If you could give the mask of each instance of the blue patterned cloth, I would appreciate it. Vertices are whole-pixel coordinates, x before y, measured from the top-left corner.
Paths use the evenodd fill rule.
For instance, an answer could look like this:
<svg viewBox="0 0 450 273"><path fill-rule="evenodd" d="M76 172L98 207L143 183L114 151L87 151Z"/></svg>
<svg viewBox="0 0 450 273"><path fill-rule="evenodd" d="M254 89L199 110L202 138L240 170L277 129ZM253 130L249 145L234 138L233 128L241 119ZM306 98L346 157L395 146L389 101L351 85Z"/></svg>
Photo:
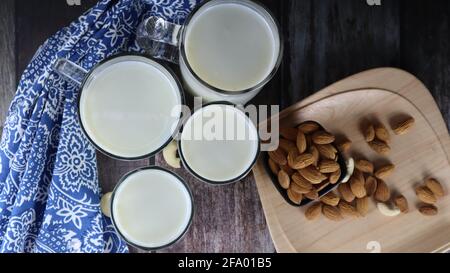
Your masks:
<svg viewBox="0 0 450 273"><path fill-rule="evenodd" d="M2 134L0 146L0 252L128 252L127 246L116 234L109 219L102 216L100 208L100 192L97 173L96 152L82 133L77 117L77 88L67 83L51 69L57 58L67 58L88 70L106 57L125 51L140 51L134 40L134 33L143 16L156 15L177 23L181 23L196 4L196 0L102 0L77 20L51 37L38 51L21 78L16 95L11 104Z"/></svg>

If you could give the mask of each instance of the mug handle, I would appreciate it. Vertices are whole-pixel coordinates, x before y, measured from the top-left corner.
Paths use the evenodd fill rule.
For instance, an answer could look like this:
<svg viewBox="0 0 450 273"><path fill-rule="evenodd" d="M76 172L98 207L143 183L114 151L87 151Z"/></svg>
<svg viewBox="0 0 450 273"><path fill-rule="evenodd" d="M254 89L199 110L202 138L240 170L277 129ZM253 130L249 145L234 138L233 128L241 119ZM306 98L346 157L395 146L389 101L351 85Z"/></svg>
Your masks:
<svg viewBox="0 0 450 273"><path fill-rule="evenodd" d="M54 67L54 71L67 81L80 88L84 80L88 73L89 72L80 66L66 59L58 59L55 64Z"/></svg>
<svg viewBox="0 0 450 273"><path fill-rule="evenodd" d="M143 21L138 27L136 36L136 40L139 46L145 50L153 57L178 64L179 60L179 51L178 47L183 27L183 26L169 22L160 17L150 16Z"/></svg>

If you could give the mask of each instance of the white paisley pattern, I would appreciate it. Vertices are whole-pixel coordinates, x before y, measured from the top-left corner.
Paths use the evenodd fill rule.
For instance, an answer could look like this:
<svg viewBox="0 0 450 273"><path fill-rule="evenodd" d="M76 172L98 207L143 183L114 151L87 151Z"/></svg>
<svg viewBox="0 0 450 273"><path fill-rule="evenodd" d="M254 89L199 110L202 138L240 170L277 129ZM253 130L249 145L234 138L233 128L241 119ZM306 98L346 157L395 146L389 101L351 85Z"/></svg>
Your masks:
<svg viewBox="0 0 450 273"><path fill-rule="evenodd" d="M96 152L82 133L77 117L77 102L78 90L58 76L52 68L57 58L66 58L81 65L86 69L90 69L106 57L126 51L141 51L135 42L134 35L137 26L145 16L156 15L180 24L199 1L191 0L101 0L91 9L70 25L57 33L46 41L37 52L23 74L14 99L11 104L0 141L0 252L128 252L127 246L116 234L109 219L102 216L100 209L100 192L97 175Z"/></svg>

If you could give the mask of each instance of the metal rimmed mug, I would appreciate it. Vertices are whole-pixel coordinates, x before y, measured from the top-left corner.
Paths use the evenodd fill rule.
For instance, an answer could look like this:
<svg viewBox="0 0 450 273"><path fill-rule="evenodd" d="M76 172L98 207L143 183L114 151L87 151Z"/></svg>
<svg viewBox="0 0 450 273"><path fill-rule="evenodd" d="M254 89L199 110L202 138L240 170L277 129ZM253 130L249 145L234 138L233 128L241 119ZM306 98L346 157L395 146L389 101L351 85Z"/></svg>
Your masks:
<svg viewBox="0 0 450 273"><path fill-rule="evenodd" d="M108 200L110 208L110 217L116 231L128 244L145 251L153 251L165 248L170 246L181 240L185 235L192 223L194 212L194 205L192 192L182 178L176 174L166 169L155 166L136 169L126 174L120 179ZM161 179L155 179L149 182L145 175L159 175ZM158 188L154 182L166 187L158 193ZM153 188L145 188L146 181L153 185ZM184 219L176 219L178 215ZM143 179L138 177L143 175ZM179 198L181 194L184 198ZM144 203L148 203L146 208ZM164 235L163 232L170 233ZM139 238L141 236L145 238Z"/></svg>
<svg viewBox="0 0 450 273"><path fill-rule="evenodd" d="M278 23L269 10L260 4L247 0L209 0L200 4L190 13L183 25L174 24L157 17L152 16L144 20L137 29L137 40L141 47L147 50L151 56L179 64L183 80L188 91L196 97L202 97L206 102L221 101L227 101L237 104L244 105L261 91L263 87L273 78L279 67L283 56L283 40ZM219 64L209 69L195 69L189 58L188 47L193 49L194 45L187 45L188 37L190 32L198 18L210 9L230 5L239 6L249 10L248 14L239 18L250 17L253 13L265 23L251 25L255 27L265 25L269 30L274 47L270 53L273 57L262 65L250 66L254 69L246 69L242 71L259 70L264 66L264 72L257 80L252 78L252 82L232 90L214 83L210 78L200 74L209 73L227 64ZM224 61L235 70L246 64L259 60L269 54L258 54L259 58L254 56L248 58L246 54L239 54L240 58L236 58L237 62L243 59L243 63L232 63L223 55ZM268 43L264 40L256 42L255 32L247 31L251 33L241 40L247 38L253 42L245 48L247 53L255 52L256 48ZM224 24L219 24L218 30L214 32L220 37L240 30L236 25L229 29L219 29ZM196 59L206 63L210 58L205 54L199 53ZM215 48L213 56L220 56L225 51ZM243 50L244 47L235 46L235 51ZM215 78L223 78L224 73L220 73ZM205 37L205 42L213 40L213 38ZM236 77L231 77L234 85ZM238 12L232 12L229 14L238 14ZM244 74L233 72L238 75Z"/></svg>
<svg viewBox="0 0 450 273"><path fill-rule="evenodd" d="M174 107L184 105L184 96L182 87L175 74L168 68L148 56L138 54L126 53L113 56L104 60L88 71L76 64L66 59L59 59L54 66L56 72L79 88L78 105L78 116L82 130L88 139L97 150L110 157L121 160L137 160L147 158L156 154L169 144L181 123L181 109L178 116L173 114ZM106 111L96 110L92 110L100 106L106 107ZM144 79L140 82L134 83L126 77L134 77L133 81ZM123 94L130 97L130 101L123 101ZM135 93L145 89L152 93ZM126 147L131 147L135 150L126 151ZM137 86L127 86L128 82ZM153 77L147 81L145 77ZM97 91L91 92L90 88ZM124 109L131 110L127 113ZM170 89L170 92L162 92Z"/></svg>
<svg viewBox="0 0 450 273"><path fill-rule="evenodd" d="M199 109L194 112L184 124L178 136L177 147L179 156L183 166L192 175L201 181L205 182L212 185L222 185L234 183L239 181L250 173L259 156L261 147L258 130L248 116L235 105L229 102L212 102L204 105ZM204 138L206 124L212 124L212 120L221 122L214 124L216 130L225 133L222 135L228 135L228 130L232 127L234 131L228 136L231 138L215 139L206 139L196 139L192 137L198 129L202 129L202 138ZM215 115L222 119L223 123L218 120L213 120ZM210 118L207 122L201 123L204 117Z"/></svg>

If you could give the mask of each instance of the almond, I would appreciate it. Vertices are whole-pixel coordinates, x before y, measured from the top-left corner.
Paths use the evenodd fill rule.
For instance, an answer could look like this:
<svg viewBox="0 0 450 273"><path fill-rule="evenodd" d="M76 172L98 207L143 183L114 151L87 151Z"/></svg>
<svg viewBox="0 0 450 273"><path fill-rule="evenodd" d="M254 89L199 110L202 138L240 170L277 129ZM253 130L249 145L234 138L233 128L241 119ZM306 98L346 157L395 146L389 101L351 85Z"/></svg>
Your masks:
<svg viewBox="0 0 450 273"><path fill-rule="evenodd" d="M313 146L311 146L309 150L309 153L313 155L314 161L313 165L314 164L316 167L318 164L318 163L320 155L318 150L317 147Z"/></svg>
<svg viewBox="0 0 450 273"><path fill-rule="evenodd" d="M367 215L369 208L369 197L366 196L366 197L356 199L356 208L359 214L364 217L365 216Z"/></svg>
<svg viewBox="0 0 450 273"><path fill-rule="evenodd" d="M333 206L337 206L339 203L340 199L334 192L330 192L320 198L321 202L327 205Z"/></svg>
<svg viewBox="0 0 450 273"><path fill-rule="evenodd" d="M379 140L376 139L370 142L369 141L369 146L376 152L381 155L387 155L389 154L391 149L390 148L388 144L380 140Z"/></svg>
<svg viewBox="0 0 450 273"><path fill-rule="evenodd" d="M335 172L331 173L329 177L329 181L331 184L335 184L340 181L339 180L341 176L341 170L340 168Z"/></svg>
<svg viewBox="0 0 450 273"><path fill-rule="evenodd" d="M425 216L433 216L438 214L438 208L436 206L428 204L422 204L419 208L420 213Z"/></svg>
<svg viewBox="0 0 450 273"><path fill-rule="evenodd" d="M395 126L392 128L395 134L398 135L402 135L406 134L413 128L415 123L415 119L411 117L399 123Z"/></svg>
<svg viewBox="0 0 450 273"><path fill-rule="evenodd" d="M270 169L273 174L278 175L279 170L280 172L280 167L270 158L269 157L268 164Z"/></svg>
<svg viewBox="0 0 450 273"><path fill-rule="evenodd" d="M385 179L389 177L393 172L395 169L395 165L391 164L389 164L382 167L375 172L375 176L380 179Z"/></svg>
<svg viewBox="0 0 450 273"><path fill-rule="evenodd" d="M360 216L355 206L354 206L350 203L343 200L342 199L339 203L338 207L340 211L343 216L358 217Z"/></svg>
<svg viewBox="0 0 450 273"><path fill-rule="evenodd" d="M305 215L305 217L309 220L313 220L317 219L320 215L322 210L322 204L319 202L313 204L306 210Z"/></svg>
<svg viewBox="0 0 450 273"><path fill-rule="evenodd" d="M377 189L376 189L374 197L375 199L376 200L380 202L387 202L390 198L391 197L391 193L389 188L386 183L382 180L377 180Z"/></svg>
<svg viewBox="0 0 450 273"><path fill-rule="evenodd" d="M320 173L314 166L309 166L309 167L302 169L299 170L299 173L306 179L313 184L319 184L327 178L324 174Z"/></svg>
<svg viewBox="0 0 450 273"><path fill-rule="evenodd" d="M366 142L372 142L375 138L375 131L374 126L370 124L366 129L364 133L364 135Z"/></svg>
<svg viewBox="0 0 450 273"><path fill-rule="evenodd" d="M322 212L325 217L333 221L339 221L343 219L343 217L340 211L337 207L327 205L323 205L322 208Z"/></svg>
<svg viewBox="0 0 450 273"><path fill-rule="evenodd" d="M335 136L325 131L321 130L314 133L313 133L312 137L312 141L316 144L323 145L333 143L335 140Z"/></svg>
<svg viewBox="0 0 450 273"><path fill-rule="evenodd" d="M302 200L303 196L304 195L295 192L290 189L288 189L287 192L288 197L292 202L296 204L300 204Z"/></svg>
<svg viewBox="0 0 450 273"><path fill-rule="evenodd" d="M437 201L437 199L433 192L427 187L424 186L416 188L416 194L420 201L421 200L423 202L427 204L435 204Z"/></svg>
<svg viewBox="0 0 450 273"><path fill-rule="evenodd" d="M291 141L281 138L279 140L279 147L287 153L288 153L292 150L297 150L297 147L295 143Z"/></svg>
<svg viewBox="0 0 450 273"><path fill-rule="evenodd" d="M395 205L399 208L402 213L407 213L409 211L409 207L407 199L402 195L398 196L394 199L394 201Z"/></svg>
<svg viewBox="0 0 450 273"><path fill-rule="evenodd" d="M313 164L314 163L314 159L313 155L308 153L304 153L296 157L295 160L292 161L292 164L293 165L289 164L293 169L297 169L296 170L305 168Z"/></svg>
<svg viewBox="0 0 450 273"><path fill-rule="evenodd" d="M319 165L318 167L320 172L323 173L327 174L329 173L333 173L339 170L340 168L340 166L336 161L332 160L325 160L327 159L320 161Z"/></svg>
<svg viewBox="0 0 450 273"><path fill-rule="evenodd" d="M343 183L345 184L341 184L338 186L338 190L342 197L346 202L352 202L355 198L355 196L351 190L349 184L347 183Z"/></svg>
<svg viewBox="0 0 450 273"><path fill-rule="evenodd" d="M308 192L313 188L312 184L297 172L296 173L292 175L292 182L293 182L302 188L303 188L308 191L304 192L306 193Z"/></svg>
<svg viewBox="0 0 450 273"><path fill-rule="evenodd" d="M311 191L305 194L305 197L311 200L317 200L319 197L318 191L316 189L312 189Z"/></svg>
<svg viewBox="0 0 450 273"><path fill-rule="evenodd" d="M281 170L280 170L278 174L278 181L282 188L287 189L289 188L290 184L290 178L288 174L285 171Z"/></svg>
<svg viewBox="0 0 450 273"><path fill-rule="evenodd" d="M292 168L293 169L297 169L294 167L296 164L296 159L299 155L299 153L297 149L294 149L290 150L287 156L287 158L288 166Z"/></svg>
<svg viewBox="0 0 450 273"><path fill-rule="evenodd" d="M355 167L359 170L364 173L373 173L374 169L374 167L372 163L370 161L362 159L360 159L355 161Z"/></svg>
<svg viewBox="0 0 450 273"><path fill-rule="evenodd" d="M296 171L291 168L287 165L283 165L285 166L280 166L280 169L285 171L289 176L292 176Z"/></svg>
<svg viewBox="0 0 450 273"><path fill-rule="evenodd" d="M305 122L299 125L298 128L300 130L305 134L310 134L320 129L320 125L315 122L311 121L307 121L309 122Z"/></svg>
<svg viewBox="0 0 450 273"><path fill-rule="evenodd" d="M297 137L298 130L296 128L286 127L280 127L280 135L284 138L291 141L296 141Z"/></svg>
<svg viewBox="0 0 450 273"><path fill-rule="evenodd" d="M335 147L334 149L334 146L330 144L326 144L324 145L316 145L317 150L318 148L319 153L323 158L328 159L335 160L337 151Z"/></svg>
<svg viewBox="0 0 450 273"><path fill-rule="evenodd" d="M374 129L375 129L375 134L376 138L377 138L382 141L386 143L389 143L390 141L390 135L388 131L384 125L380 123L381 124L377 124Z"/></svg>
<svg viewBox="0 0 450 273"><path fill-rule="evenodd" d="M346 152L350 150L352 143L353 142L347 139L346 139L342 141L337 145L337 146L340 151L345 153Z"/></svg>
<svg viewBox="0 0 450 273"><path fill-rule="evenodd" d="M352 176L349 182L351 191L357 198L361 198L365 197L367 193L366 194L365 184L364 180L358 179L356 176Z"/></svg>
<svg viewBox="0 0 450 273"><path fill-rule="evenodd" d="M437 198L439 198L445 196L445 192L443 187L440 183L440 182L433 178L428 178L425 183L428 188L432 191Z"/></svg>
<svg viewBox="0 0 450 273"><path fill-rule="evenodd" d="M319 184L315 185L315 189L319 192L323 190L325 188L331 183L327 181L325 181Z"/></svg>
<svg viewBox="0 0 450 273"><path fill-rule="evenodd" d="M372 176L368 176L366 179L365 184L366 192L368 196L371 196L375 194L377 187L377 179Z"/></svg>
<svg viewBox="0 0 450 273"><path fill-rule="evenodd" d="M307 148L307 141L304 133L300 130L298 130L298 133L296 139L296 146L301 154L305 152Z"/></svg>
<svg viewBox="0 0 450 273"><path fill-rule="evenodd" d="M294 192L300 194L305 194L311 191L311 189L309 189L302 187L295 183L292 183L292 180L290 184L290 189Z"/></svg>
<svg viewBox="0 0 450 273"><path fill-rule="evenodd" d="M305 194L311 191L312 189L312 185L311 188L304 187L296 183L292 180L290 185L290 189L295 192L301 194Z"/></svg>
<svg viewBox="0 0 450 273"><path fill-rule="evenodd" d="M273 161L279 165L286 165L287 163L287 156L286 152L285 152L280 148L279 148L274 151L270 151L268 152L269 156Z"/></svg>

